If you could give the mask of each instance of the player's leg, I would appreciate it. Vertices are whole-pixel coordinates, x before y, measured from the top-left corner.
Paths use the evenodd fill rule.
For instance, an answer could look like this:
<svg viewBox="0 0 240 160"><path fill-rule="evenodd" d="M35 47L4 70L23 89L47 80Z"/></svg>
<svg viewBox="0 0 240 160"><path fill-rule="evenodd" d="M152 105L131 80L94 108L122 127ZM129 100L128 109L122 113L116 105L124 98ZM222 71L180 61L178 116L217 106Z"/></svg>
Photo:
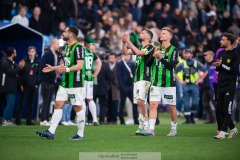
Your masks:
<svg viewBox="0 0 240 160"><path fill-rule="evenodd" d="M141 130L146 130L144 131L148 130L149 126L148 122L148 118L145 104L147 99L148 91L150 87L150 82L146 81L140 81L136 83L136 88L135 92L136 96L133 96L137 99L137 103L139 111L139 119L138 117L139 123L139 127L138 131ZM134 87L135 89L135 86ZM136 132L135 133L136 135Z"/></svg>
<svg viewBox="0 0 240 160"><path fill-rule="evenodd" d="M76 135L69 139L70 140L83 140L84 135L85 119L85 110L82 105L84 100L84 88L82 87L78 87L80 88L71 88L69 93L70 97L70 101L73 106L74 111L76 112L77 126L78 130Z"/></svg>
<svg viewBox="0 0 240 160"><path fill-rule="evenodd" d="M160 92L159 87L151 86L150 91L150 104L149 121L149 130L147 131L147 135L150 136L154 136L155 124L156 124L157 114L158 114L157 110L159 103L160 99L161 101L161 96Z"/></svg>
<svg viewBox="0 0 240 160"><path fill-rule="evenodd" d="M163 101L163 104L167 104L168 106L169 112L170 110L171 125L171 129L168 135L166 136L176 136L177 132L177 117L176 100L176 87L161 87L160 90L161 88L161 93Z"/></svg>
<svg viewBox="0 0 240 160"><path fill-rule="evenodd" d="M84 81L88 83L85 83L86 88L85 92L86 94L86 98L88 103L89 109L91 113L93 118L93 122L95 126L96 126L100 125L98 124L97 115L96 105L94 101L93 100L93 81Z"/></svg>
<svg viewBox="0 0 240 160"><path fill-rule="evenodd" d="M55 132L58 125L62 117L62 109L64 105L68 98L68 94L67 89L60 86L59 87L56 97L56 100L54 106L54 111L52 116L50 128L48 130L44 131L40 131L36 132L39 136L48 138L49 139L53 139L54 137Z"/></svg>

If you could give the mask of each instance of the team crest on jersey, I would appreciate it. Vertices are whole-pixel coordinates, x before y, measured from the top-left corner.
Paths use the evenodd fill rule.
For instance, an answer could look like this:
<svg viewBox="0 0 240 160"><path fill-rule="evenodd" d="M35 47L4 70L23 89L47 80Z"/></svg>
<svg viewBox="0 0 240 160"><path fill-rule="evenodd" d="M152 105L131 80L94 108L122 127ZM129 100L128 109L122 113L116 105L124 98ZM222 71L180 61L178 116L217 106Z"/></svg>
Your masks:
<svg viewBox="0 0 240 160"><path fill-rule="evenodd" d="M231 59L227 59L227 63L230 63L231 61Z"/></svg>

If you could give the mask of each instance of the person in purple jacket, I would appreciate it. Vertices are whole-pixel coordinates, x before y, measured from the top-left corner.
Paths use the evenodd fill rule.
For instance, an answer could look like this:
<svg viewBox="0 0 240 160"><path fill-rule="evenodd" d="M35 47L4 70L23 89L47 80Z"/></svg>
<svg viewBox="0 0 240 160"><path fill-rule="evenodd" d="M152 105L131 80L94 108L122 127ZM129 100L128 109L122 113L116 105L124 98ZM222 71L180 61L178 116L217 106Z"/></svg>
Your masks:
<svg viewBox="0 0 240 160"><path fill-rule="evenodd" d="M208 75L204 78L203 85L202 103L206 111L208 116L208 120L204 124L215 123L215 116L211 107L210 103L211 101L215 108L216 104L216 102L212 100L215 98L213 97L214 93L213 84L213 79L215 71L215 68L213 64L214 58L214 52L210 51L206 51L205 53L204 51L204 58L206 63L204 65L205 69L206 67L208 71Z"/></svg>

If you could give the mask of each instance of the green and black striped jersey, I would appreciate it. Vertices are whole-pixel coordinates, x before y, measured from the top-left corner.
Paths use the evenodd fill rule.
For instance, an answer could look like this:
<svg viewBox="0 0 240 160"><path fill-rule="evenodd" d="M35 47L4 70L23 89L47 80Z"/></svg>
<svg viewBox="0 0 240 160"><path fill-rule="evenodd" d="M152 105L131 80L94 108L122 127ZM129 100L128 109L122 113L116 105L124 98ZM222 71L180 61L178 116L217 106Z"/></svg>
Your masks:
<svg viewBox="0 0 240 160"><path fill-rule="evenodd" d="M92 78L93 70L93 65L94 61L98 59L98 58L95 53L86 48L85 49L84 62L85 76L85 80L88 81L93 81L93 76Z"/></svg>
<svg viewBox="0 0 240 160"><path fill-rule="evenodd" d="M67 67L71 67L75 65L76 65L78 60L84 60L84 47L78 42L77 42L72 45L68 45L65 47L64 54L64 66ZM82 69L75 72L68 72L63 74L62 77L62 82L61 86L65 88L70 88L83 87L84 85L84 77L81 77L85 74L83 74L84 70L83 71Z"/></svg>
<svg viewBox="0 0 240 160"><path fill-rule="evenodd" d="M154 47L150 44L148 44L148 45L144 47L142 46L139 47L140 50L144 50L145 54L145 55L140 56L136 56L135 67L135 71L134 82L143 80L150 81L150 70L148 66L147 67L147 62L150 57L154 52Z"/></svg>
<svg viewBox="0 0 240 160"><path fill-rule="evenodd" d="M177 65L178 61L179 52L178 51L173 45L170 45L168 48L164 49L160 49L159 52L161 54L162 58L160 61L157 59L153 57L151 57L152 61L151 70L151 83L153 86L166 87L172 87L176 86L176 79L175 66Z"/></svg>

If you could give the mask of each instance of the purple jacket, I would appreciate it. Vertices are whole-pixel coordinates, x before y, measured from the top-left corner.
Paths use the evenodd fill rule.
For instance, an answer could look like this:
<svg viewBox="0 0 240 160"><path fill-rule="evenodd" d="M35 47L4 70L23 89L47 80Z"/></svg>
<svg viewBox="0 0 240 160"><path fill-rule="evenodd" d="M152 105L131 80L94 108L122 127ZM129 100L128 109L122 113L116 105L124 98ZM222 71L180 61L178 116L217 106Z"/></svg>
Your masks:
<svg viewBox="0 0 240 160"><path fill-rule="evenodd" d="M214 71L214 74L212 82L215 83L217 83L218 79L218 73L215 69ZM214 63L217 59L219 53L223 50L225 49L223 48L219 48L216 52L214 56L214 61L213 59Z"/></svg>

